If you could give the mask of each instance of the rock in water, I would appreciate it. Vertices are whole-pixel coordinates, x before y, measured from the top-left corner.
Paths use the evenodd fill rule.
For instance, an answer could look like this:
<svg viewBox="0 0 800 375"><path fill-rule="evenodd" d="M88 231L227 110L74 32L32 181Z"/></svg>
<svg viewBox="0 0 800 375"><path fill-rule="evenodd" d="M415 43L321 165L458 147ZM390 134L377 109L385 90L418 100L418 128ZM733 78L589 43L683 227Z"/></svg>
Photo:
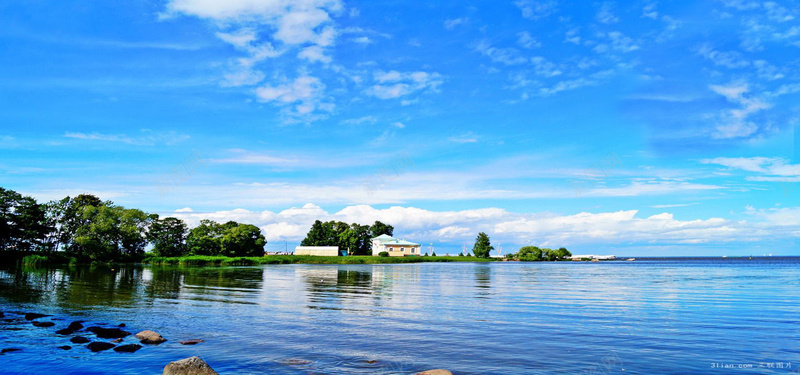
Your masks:
<svg viewBox="0 0 800 375"><path fill-rule="evenodd" d="M203 343L205 341L201 339L189 339L191 340L179 341L180 344L185 345L195 345L199 343Z"/></svg>
<svg viewBox="0 0 800 375"><path fill-rule="evenodd" d="M69 346L64 345L66 346L62 346L56 347L63 350L72 350L70 349L73 347Z"/></svg>
<svg viewBox="0 0 800 375"><path fill-rule="evenodd" d="M428 370L420 372L419 372L415 375L453 375L450 371L442 369L436 369L432 370Z"/></svg>
<svg viewBox="0 0 800 375"><path fill-rule="evenodd" d="M51 322L43 322L33 321L32 324L37 327L51 327L55 325L55 323Z"/></svg>
<svg viewBox="0 0 800 375"><path fill-rule="evenodd" d="M69 324L68 329L70 329L74 331L76 331L84 328L84 327L81 323L83 322L81 321L76 321Z"/></svg>
<svg viewBox="0 0 800 375"><path fill-rule="evenodd" d="M164 367L163 375L218 375L218 373L211 368L208 364L198 357L195 356L177 361L171 362Z"/></svg>
<svg viewBox="0 0 800 375"><path fill-rule="evenodd" d="M0 354L4 354L10 352L20 351L22 349L14 348L8 348L0 350Z"/></svg>
<svg viewBox="0 0 800 375"><path fill-rule="evenodd" d="M63 335L69 335L75 332L74 331L74 330L67 328L66 329L62 329L55 332L56 334Z"/></svg>
<svg viewBox="0 0 800 375"><path fill-rule="evenodd" d="M76 336L70 339L70 340L72 343L79 344L87 343L91 341L87 338L82 336Z"/></svg>
<svg viewBox="0 0 800 375"><path fill-rule="evenodd" d="M159 344L166 341L161 335L153 331L148 330L144 330L136 334L135 337L140 340L141 343L148 344Z"/></svg>
<svg viewBox="0 0 800 375"><path fill-rule="evenodd" d="M130 332L124 331L117 328L103 328L95 326L96 327L90 327L86 330L96 334L98 338L110 339L123 338L131 334Z"/></svg>
<svg viewBox="0 0 800 375"><path fill-rule="evenodd" d="M114 348L113 350L119 352L133 353L142 348L142 346L138 344L128 344L126 345L122 345Z"/></svg>
<svg viewBox="0 0 800 375"><path fill-rule="evenodd" d="M39 318L48 316L49 315L34 313L28 313L26 314L25 315L25 319L28 320L34 320Z"/></svg>
<svg viewBox="0 0 800 375"><path fill-rule="evenodd" d="M112 348L116 346L115 345L110 343L104 342L92 342L87 345L87 348L93 352L97 352L107 350Z"/></svg>

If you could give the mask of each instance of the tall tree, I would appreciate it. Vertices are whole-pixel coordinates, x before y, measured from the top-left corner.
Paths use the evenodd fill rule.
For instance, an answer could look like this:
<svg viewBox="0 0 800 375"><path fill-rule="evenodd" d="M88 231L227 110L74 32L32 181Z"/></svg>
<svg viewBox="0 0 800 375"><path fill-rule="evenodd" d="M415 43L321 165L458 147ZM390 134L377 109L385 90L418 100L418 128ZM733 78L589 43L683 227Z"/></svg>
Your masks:
<svg viewBox="0 0 800 375"><path fill-rule="evenodd" d="M483 258L489 258L490 251L494 249L491 245L489 236L485 232L480 232L477 236L472 251L476 257Z"/></svg>
<svg viewBox="0 0 800 375"><path fill-rule="evenodd" d="M188 229L186 224L180 219L173 217L167 217L163 219L155 219L152 224L148 233L148 239L153 245L153 253L158 256L169 257L174 257L183 256L187 251L187 247L186 242Z"/></svg>
<svg viewBox="0 0 800 375"><path fill-rule="evenodd" d="M15 191L0 188L0 250L6 250L10 249L22 251L30 251L39 249L48 230L46 223L44 209L32 197L23 196Z"/></svg>

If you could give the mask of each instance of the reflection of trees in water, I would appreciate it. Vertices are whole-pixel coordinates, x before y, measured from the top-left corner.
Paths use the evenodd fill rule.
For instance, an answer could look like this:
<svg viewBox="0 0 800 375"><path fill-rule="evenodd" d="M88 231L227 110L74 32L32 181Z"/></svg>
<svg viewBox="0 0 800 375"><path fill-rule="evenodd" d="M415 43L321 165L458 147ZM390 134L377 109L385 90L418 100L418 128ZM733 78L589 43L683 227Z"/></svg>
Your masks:
<svg viewBox="0 0 800 375"><path fill-rule="evenodd" d="M244 268L232 267L210 268L198 268L187 267L179 269L183 274L183 291L189 292L194 296L188 298L199 300L222 300L232 303L239 303L254 304L253 295L260 293L263 285L263 270L259 268Z"/></svg>
<svg viewBox="0 0 800 375"><path fill-rule="evenodd" d="M365 296L370 296L374 294L371 272L348 269L342 269L331 267L322 267L320 268L298 268L297 272L302 276L307 285L306 291L309 297L309 301L312 305L308 308L321 308L340 309L339 307L323 306L333 304L341 304L343 299L361 299Z"/></svg>
<svg viewBox="0 0 800 375"><path fill-rule="evenodd" d="M141 269L133 267L112 268L104 267L77 267L73 266L60 268L38 267L30 267L24 266L0 272L0 297L9 302L16 303L30 303L53 304L65 307L104 306L119 306L130 305L136 300L141 278Z"/></svg>
<svg viewBox="0 0 800 375"><path fill-rule="evenodd" d="M475 275L476 283L478 288L491 288L491 266L485 265L480 264L475 266Z"/></svg>
<svg viewBox="0 0 800 375"><path fill-rule="evenodd" d="M141 267L128 266L111 268L103 266L96 267L72 267L60 270L64 275L56 292L56 297L58 304L67 307L100 306L128 306L133 304L141 298L140 294L142 282L142 271Z"/></svg>
<svg viewBox="0 0 800 375"><path fill-rule="evenodd" d="M28 267L20 268L19 267L0 271L0 298L10 303L26 304L31 303L40 303L44 298L47 291L51 289L56 277L54 270L41 268L37 269Z"/></svg>
<svg viewBox="0 0 800 375"><path fill-rule="evenodd" d="M176 267L172 266L150 266L143 270L146 280L149 279L145 284L145 293L151 300L158 298L176 299L179 295L183 281L184 272Z"/></svg>
<svg viewBox="0 0 800 375"><path fill-rule="evenodd" d="M178 269L184 274L184 285L198 287L221 288L232 288L260 290L263 283L263 270L260 268L248 267L227 267L205 268L182 267Z"/></svg>

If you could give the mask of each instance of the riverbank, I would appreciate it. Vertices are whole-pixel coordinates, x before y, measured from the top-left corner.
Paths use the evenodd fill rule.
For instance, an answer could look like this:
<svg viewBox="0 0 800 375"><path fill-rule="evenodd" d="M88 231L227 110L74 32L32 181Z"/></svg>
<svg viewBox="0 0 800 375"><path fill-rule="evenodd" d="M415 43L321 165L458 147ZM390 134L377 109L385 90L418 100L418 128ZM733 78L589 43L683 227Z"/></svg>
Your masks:
<svg viewBox="0 0 800 375"><path fill-rule="evenodd" d="M495 260L472 257L458 256L429 256L405 257L347 256L342 257L330 256L284 255L269 255L261 257L240 257L206 256L164 257L147 257L140 263L155 265L208 265L239 266L269 264L385 264L408 263L441 262L490 262Z"/></svg>

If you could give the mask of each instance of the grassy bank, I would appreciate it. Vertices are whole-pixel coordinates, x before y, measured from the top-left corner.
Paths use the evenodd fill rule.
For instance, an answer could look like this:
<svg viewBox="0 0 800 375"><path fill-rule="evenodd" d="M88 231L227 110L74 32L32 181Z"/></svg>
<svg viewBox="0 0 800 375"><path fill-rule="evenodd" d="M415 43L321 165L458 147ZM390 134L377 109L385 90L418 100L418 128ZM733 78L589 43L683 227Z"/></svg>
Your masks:
<svg viewBox="0 0 800 375"><path fill-rule="evenodd" d="M344 257L326 256L282 255L271 255L262 257L233 257L211 256L159 257L147 257L141 263L156 265L212 265L231 266L273 264L380 264L403 263L444 262L489 262L493 260L470 257L444 257L440 256L432 257L385 257L363 256L348 256Z"/></svg>

